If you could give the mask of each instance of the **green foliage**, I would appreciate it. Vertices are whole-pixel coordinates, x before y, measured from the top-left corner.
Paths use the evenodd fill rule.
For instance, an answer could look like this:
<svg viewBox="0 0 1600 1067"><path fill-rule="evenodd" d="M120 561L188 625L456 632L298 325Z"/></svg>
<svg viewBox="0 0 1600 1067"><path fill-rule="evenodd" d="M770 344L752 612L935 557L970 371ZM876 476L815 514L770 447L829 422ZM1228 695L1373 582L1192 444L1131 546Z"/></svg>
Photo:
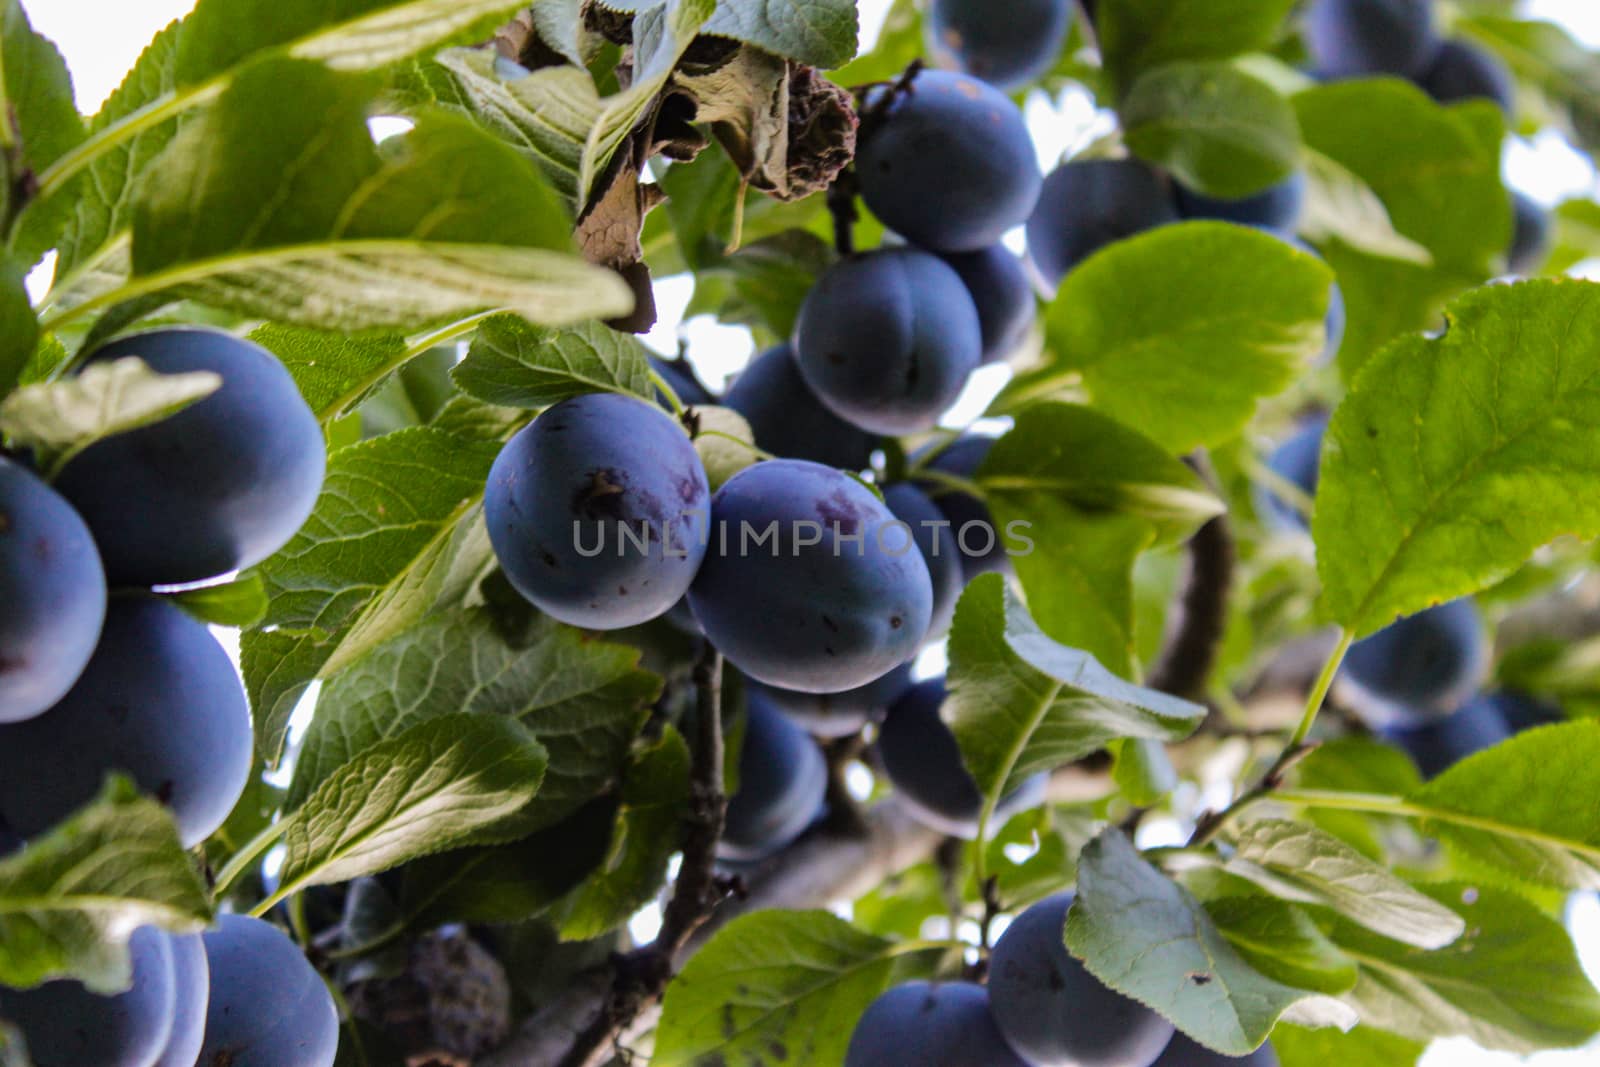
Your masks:
<svg viewBox="0 0 1600 1067"><path fill-rule="evenodd" d="M1278 39L1292 0L1106 0L1098 11L1097 26L1105 65L1124 91L1145 71L1180 60L1223 59L1247 52L1264 50Z"/></svg>
<svg viewBox="0 0 1600 1067"><path fill-rule="evenodd" d="M630 393L648 401L654 398L646 348L633 338L593 323L562 331L540 330L513 316L499 316L481 323L466 359L452 373L455 383L465 392L486 402L510 407L540 409L586 392L611 391Z"/></svg>

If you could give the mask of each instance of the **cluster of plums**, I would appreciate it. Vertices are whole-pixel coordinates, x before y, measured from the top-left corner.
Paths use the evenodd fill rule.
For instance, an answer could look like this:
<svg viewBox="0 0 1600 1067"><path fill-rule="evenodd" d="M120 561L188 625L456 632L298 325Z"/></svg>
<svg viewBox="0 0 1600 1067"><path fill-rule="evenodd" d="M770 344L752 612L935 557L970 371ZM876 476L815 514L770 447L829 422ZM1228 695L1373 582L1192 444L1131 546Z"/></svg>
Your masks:
<svg viewBox="0 0 1600 1067"><path fill-rule="evenodd" d="M253 764L252 717L231 659L205 626L153 589L209 580L261 561L281 547L309 516L323 483L325 452L321 429L281 362L262 348L218 330L167 328L129 335L95 350L84 366L135 356L161 374L212 372L222 383L214 392L164 420L99 440L66 461L49 484L19 460L0 458L0 843L0 849L22 847L95 798L109 774L122 774L171 810L183 845L194 847L220 828L247 785ZM313 1067L332 1062L338 1027L327 992L298 949L270 925L227 917L204 940L142 929L132 937L133 987L121 996L96 997L75 981L53 981L30 991L0 990L0 1016L19 1024L36 1067L189 1067L204 1050L233 1058L205 1062Z"/></svg>

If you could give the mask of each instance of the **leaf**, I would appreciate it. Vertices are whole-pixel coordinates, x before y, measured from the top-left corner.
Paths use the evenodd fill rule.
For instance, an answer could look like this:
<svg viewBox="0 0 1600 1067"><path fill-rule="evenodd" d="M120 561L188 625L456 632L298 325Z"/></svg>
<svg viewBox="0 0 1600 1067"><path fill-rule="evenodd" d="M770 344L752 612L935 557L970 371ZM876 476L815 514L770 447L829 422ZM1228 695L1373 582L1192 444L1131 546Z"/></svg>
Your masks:
<svg viewBox="0 0 1600 1067"><path fill-rule="evenodd" d="M1236 198L1257 194L1294 174L1299 161L1300 137L1294 110L1268 83L1224 62L1177 62L1154 68L1139 78L1123 102L1120 111L1127 146L1143 159L1166 167L1186 186L1215 197Z"/></svg>
<svg viewBox="0 0 1600 1067"><path fill-rule="evenodd" d="M41 348L38 323L23 283L23 273L12 262L0 259L0 396L4 396L23 375L36 351ZM46 344L58 343L47 340Z"/></svg>
<svg viewBox="0 0 1600 1067"><path fill-rule="evenodd" d="M647 350L638 339L593 322L562 330L539 329L513 316L491 317L480 326L465 360L452 372L452 378L461 390L486 402L503 406L540 409L581 394L604 391L624 392L654 403L655 388L651 381Z"/></svg>
<svg viewBox="0 0 1600 1067"><path fill-rule="evenodd" d="M1107 0L1099 5L1095 26L1106 65L1124 92L1142 71L1179 60L1222 59L1248 52L1264 50L1283 33L1283 23L1295 0Z"/></svg>
<svg viewBox="0 0 1600 1067"><path fill-rule="evenodd" d="M1233 835L1234 850L1224 869L1258 885L1284 900L1329 907L1349 920L1392 939L1424 949L1438 949L1461 937L1465 928L1459 916L1333 836L1315 828L1286 820L1262 819L1243 824Z"/></svg>
<svg viewBox="0 0 1600 1067"><path fill-rule="evenodd" d="M775 1062L841 1064L855 1020L894 979L909 979L908 966L918 967L930 949L917 943L901 945L860 932L826 911L764 910L733 920L696 953L668 987L651 1063L659 1067L721 1063L728 1067L762 1067Z"/></svg>
<svg viewBox="0 0 1600 1067"><path fill-rule="evenodd" d="M1359 1064L1363 1067L1415 1067L1426 1045L1361 1024L1346 1034L1331 1028L1311 1029L1280 1024L1273 1032L1272 1044L1282 1067L1327 1067L1331 1064Z"/></svg>
<svg viewBox="0 0 1600 1067"><path fill-rule="evenodd" d="M1206 902L1206 911L1228 942L1258 972L1291 987L1332 995L1343 994L1354 987L1359 972L1355 963L1332 943L1303 910L1287 902L1267 897L1226 897Z"/></svg>
<svg viewBox="0 0 1600 1067"><path fill-rule="evenodd" d="M1066 946L1105 984L1163 1014L1196 1041L1224 1055L1243 1056L1262 1044L1283 1012L1310 996L1307 990L1287 986L1259 972L1240 956L1196 899L1149 864L1120 831L1110 828L1085 847L1080 859L1077 897L1066 921Z"/></svg>
<svg viewBox="0 0 1600 1067"><path fill-rule="evenodd" d="M998 800L1030 776L1096 751L1112 739L1130 737L1176 742L1193 732L1205 715L1202 706L1133 685L1110 673L1089 654L1063 646L1042 633L1001 576L989 574L972 581L958 603L949 646L949 694L942 712L956 737L966 765L986 800L985 823Z"/></svg>
<svg viewBox="0 0 1600 1067"><path fill-rule="evenodd" d="M1093 256L1067 276L1047 313L1046 331L1053 360L1041 369L1018 376L1000 397L995 414L1014 413L1030 401L1081 388L1089 404L1178 454L1231 439L1251 420L1259 400L1282 391L1322 348L1331 273L1315 258L1267 234L1222 223L1182 223L1116 243Z"/></svg>
<svg viewBox="0 0 1600 1067"><path fill-rule="evenodd" d="M221 376L208 370L166 375L157 372L135 355L93 364L73 376L45 384L24 386L0 402L0 433L16 444L33 449L47 473L54 475L73 457L100 440L158 422L215 392L222 384Z"/></svg>
<svg viewBox="0 0 1600 1067"><path fill-rule="evenodd" d="M1382 201L1366 183L1337 161L1308 148L1302 148L1303 166L1308 182L1308 192L1297 227L1298 232L1315 241L1337 238L1353 249L1373 255L1402 260L1424 266L1432 265L1432 255L1427 248L1398 233Z"/></svg>
<svg viewBox="0 0 1600 1067"><path fill-rule="evenodd" d="M760 3L750 3L743 0L721 0L704 29L705 33L739 40L779 56L822 69L839 68L856 56L858 19L855 0L764 0Z"/></svg>
<svg viewBox="0 0 1600 1067"><path fill-rule="evenodd" d="M1451 305L1449 331L1437 341L1415 336L1399 341L1372 359L1331 421L1313 523L1325 610L1359 637L1430 605L1476 591L1510 574L1538 547L1564 533L1589 538L1600 532L1600 469L1592 460L1600 441L1595 429L1600 397L1600 285L1571 281L1544 281L1482 289Z"/></svg>
<svg viewBox="0 0 1600 1067"><path fill-rule="evenodd" d="M249 333L249 339L273 352L287 367L308 404L323 423L348 413L382 381L389 372L406 362L413 351L398 333L366 333L353 335L307 329L280 323L265 323Z"/></svg>
<svg viewBox="0 0 1600 1067"><path fill-rule="evenodd" d="M268 609L268 600L264 585L259 576L251 574L235 581L186 590L173 596L178 605L191 615L205 622L222 626L242 628L253 626L264 617Z"/></svg>
<svg viewBox="0 0 1600 1067"><path fill-rule="evenodd" d="M52 979L73 978L101 995L125 990L132 977L127 941L136 929L151 924L179 932L195 932L207 926L213 913L206 892L168 814L156 801L142 798L127 780L113 777L95 800L45 835L30 842L24 850L0 861L0 983L26 989Z"/></svg>
<svg viewBox="0 0 1600 1067"><path fill-rule="evenodd" d="M0 100L6 105L5 123L19 143L21 163L36 175L83 139L86 132L74 102L71 78L62 55L51 41L35 33L19 0L6 0L0 14L0 62L4 75ZM10 182L21 181L18 173L7 176Z"/></svg>
<svg viewBox="0 0 1600 1067"><path fill-rule="evenodd" d="M276 896L280 899L309 886L343 882L387 870L419 857L473 841L495 841L494 826L523 808L538 791L546 765L545 750L522 725L502 717L450 715L428 721L369 748L324 781L296 812L283 836L286 852Z"/></svg>
<svg viewBox="0 0 1600 1067"><path fill-rule="evenodd" d="M1539 87L1548 96L1573 108L1575 125L1582 126L1585 118L1592 119L1600 114L1600 72L1596 68L1596 57L1556 21L1509 18L1486 13L1460 19L1455 27L1457 31L1488 46L1503 59L1520 78Z"/></svg>
<svg viewBox="0 0 1600 1067"><path fill-rule="evenodd" d="M1493 888L1446 885L1427 887L1431 896L1460 913L1468 932L1450 947L1424 952L1383 938L1340 920L1330 933L1337 945L1361 965L1360 979L1346 1000L1359 1011L1364 1024L1422 1042L1438 1036L1465 1036L1485 1048L1521 1053L1581 1045L1600 1031L1600 996L1586 977L1564 928L1518 895Z"/></svg>

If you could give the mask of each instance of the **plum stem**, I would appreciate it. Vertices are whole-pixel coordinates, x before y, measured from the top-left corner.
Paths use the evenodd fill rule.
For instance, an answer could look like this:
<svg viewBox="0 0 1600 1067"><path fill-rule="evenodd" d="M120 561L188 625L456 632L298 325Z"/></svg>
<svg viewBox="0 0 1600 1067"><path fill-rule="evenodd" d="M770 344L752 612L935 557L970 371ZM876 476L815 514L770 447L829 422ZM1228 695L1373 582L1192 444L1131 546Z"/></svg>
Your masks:
<svg viewBox="0 0 1600 1067"><path fill-rule="evenodd" d="M1203 524L1188 543L1189 573L1180 604L1180 625L1148 682L1152 688L1185 698L1195 698L1205 694L1225 633L1236 554L1234 541L1226 518L1219 516Z"/></svg>

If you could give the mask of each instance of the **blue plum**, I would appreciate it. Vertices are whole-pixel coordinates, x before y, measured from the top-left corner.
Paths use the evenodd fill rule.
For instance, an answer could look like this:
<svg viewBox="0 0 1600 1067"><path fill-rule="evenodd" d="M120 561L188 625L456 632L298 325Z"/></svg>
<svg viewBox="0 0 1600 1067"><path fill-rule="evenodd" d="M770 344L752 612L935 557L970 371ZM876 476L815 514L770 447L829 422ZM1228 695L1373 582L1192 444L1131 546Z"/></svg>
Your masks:
<svg viewBox="0 0 1600 1067"><path fill-rule="evenodd" d="M258 919L237 915L223 915L203 939L212 983L200 1064L206 1067L331 1067L337 1054L339 1027L337 1010L326 985L299 948L277 927Z"/></svg>
<svg viewBox="0 0 1600 1067"><path fill-rule="evenodd" d="M1494 700L1486 696L1480 696L1445 718L1410 728L1385 731L1385 737L1408 754L1426 779L1435 777L1466 757L1508 739L1512 733Z"/></svg>
<svg viewBox="0 0 1600 1067"><path fill-rule="evenodd" d="M1327 414L1318 413L1304 419L1294 433L1277 445L1267 460L1267 468L1299 489L1308 497L1314 498L1317 490L1322 445L1328 423ZM1265 485L1258 487L1256 495L1258 512L1264 520L1274 527L1285 530L1305 530L1309 528L1308 516Z"/></svg>
<svg viewBox="0 0 1600 1067"><path fill-rule="evenodd" d="M747 689L745 729L739 760L739 787L728 803L724 833L718 845L718 857L737 862L758 861L790 844L813 821L823 804L828 778L827 766L815 742L798 726L790 721L767 701L759 690Z"/></svg>
<svg viewBox="0 0 1600 1067"><path fill-rule="evenodd" d="M1475 605L1470 598L1460 598L1401 619L1351 646L1339 678L1340 698L1370 725L1380 729L1412 727L1446 718L1474 694L1488 665L1488 647Z"/></svg>
<svg viewBox="0 0 1600 1067"><path fill-rule="evenodd" d="M912 665L906 663L864 686L841 693L822 694L802 693L751 683L752 688L785 715L814 735L825 738L845 737L858 733L867 723L881 721L888 709L912 684Z"/></svg>
<svg viewBox="0 0 1600 1067"><path fill-rule="evenodd" d="M704 556L710 493L705 470L688 436L676 421L651 404L616 393L593 393L557 403L509 441L493 464L483 505L493 549L511 584L540 610L564 623L592 629L619 629L648 622L668 612L685 594Z"/></svg>
<svg viewBox="0 0 1600 1067"><path fill-rule="evenodd" d="M1066 949L1063 930L1074 895L1065 891L1035 903L1017 916L994 946L990 961L989 993L996 1022L1009 1044L1034 1067L1141 1067L1152 1062L1175 1033L1172 1024L1158 1014L1102 984Z"/></svg>
<svg viewBox="0 0 1600 1067"><path fill-rule="evenodd" d="M92 536L80 517L65 500L22 466L0 456L0 724L20 722L40 714L61 699L77 679L93 653L104 620L107 596L104 572Z"/></svg>
<svg viewBox="0 0 1600 1067"><path fill-rule="evenodd" d="M804 381L789 344L781 344L757 356L728 388L724 404L744 417L751 426L757 447L780 458L808 460L833 467L860 471L870 465L877 438L850 424L827 408Z"/></svg>
<svg viewBox="0 0 1600 1067"><path fill-rule="evenodd" d="M950 522L963 570L963 585L983 573L1006 570L1009 565L1003 533L995 528L993 516L984 502L968 493L943 485L931 479L923 479L916 482ZM996 438L969 432L930 456L925 450L913 457L914 462L925 462L925 469L968 480L974 479Z"/></svg>
<svg viewBox="0 0 1600 1067"><path fill-rule="evenodd" d="M99 645L82 677L62 701L39 718L0 728L0 820L27 839L41 833L97 795L107 774L120 771L171 809L186 848L207 839L229 815L248 782L253 755L251 718L239 677L226 652L203 625L166 600L142 596L113 598Z"/></svg>
<svg viewBox="0 0 1600 1067"><path fill-rule="evenodd" d="M1012 0L1002 17L998 17L991 0L933 0L926 19L928 50L942 66L954 68L1008 91L1022 87L1047 73L1060 55L1076 11L1071 0Z"/></svg>
<svg viewBox="0 0 1600 1067"><path fill-rule="evenodd" d="M95 537L112 586L146 586L197 581L256 564L278 550L303 524L317 501L325 470L325 445L320 426L284 366L265 348L214 329L164 328L122 337L94 351L90 364L137 355L161 374L212 371L223 379L220 389L163 421L97 442L67 463L55 484L81 513Z"/></svg>
<svg viewBox="0 0 1600 1067"><path fill-rule="evenodd" d="M1433 60L1417 79L1419 86L1437 101L1446 104L1475 99L1486 99L1495 103L1509 116L1514 108L1514 82L1510 71L1500 59L1480 46L1461 40L1447 40L1440 46Z"/></svg>
<svg viewBox="0 0 1600 1067"><path fill-rule="evenodd" d="M964 763L956 739L939 712L947 694L943 677L915 684L891 706L878 736L878 751L886 773L899 799L920 822L948 835L970 839L976 837L984 799ZM996 806L995 825L1042 800L1046 776L1042 774L1026 780Z"/></svg>
<svg viewBox="0 0 1600 1067"><path fill-rule="evenodd" d="M884 489L884 501L896 518L910 528L910 532L929 569L934 596L932 614L927 639L932 640L944 635L952 623L956 604L964 588L964 569L955 529L933 500L920 489L908 483L900 483Z"/></svg>
<svg viewBox="0 0 1600 1067"><path fill-rule="evenodd" d="M997 243L1006 232L1022 224L1033 210L1040 191L1041 178L1034 146L1020 111L1003 93L975 77L942 71L923 71L884 108L882 89L868 95L856 161L862 198L876 217L893 230L922 247L941 252L973 252Z"/></svg>
<svg viewBox="0 0 1600 1067"><path fill-rule="evenodd" d="M1557 724L1569 721L1569 717L1561 707L1542 701L1529 694L1511 690L1502 690L1489 695L1486 699L1492 701L1509 729L1514 734L1542 726Z"/></svg>
<svg viewBox="0 0 1600 1067"><path fill-rule="evenodd" d="M852 257L835 264L820 277L802 305L795 330L794 355L805 384L830 411L863 430L886 435L910 434L929 429L956 399L983 355L981 326L974 301L956 271L938 257L913 248L898 247Z"/></svg>
<svg viewBox="0 0 1600 1067"><path fill-rule="evenodd" d="M709 390L699 381L690 365L685 360L668 360L652 356L649 365L670 386L685 406L710 405L716 402Z"/></svg>
<svg viewBox="0 0 1600 1067"><path fill-rule="evenodd" d="M944 259L960 276L973 300L978 314L982 344L981 362L985 364L1003 361L1016 353L1026 340L1037 317L1037 300L1026 271L1021 261L1003 246L997 245L977 252L944 255Z"/></svg>
<svg viewBox="0 0 1600 1067"><path fill-rule="evenodd" d="M1133 159L1092 159L1066 162L1046 178L1034 212L1027 221L1027 253L1035 271L1046 287L1055 287L1077 265L1106 246L1179 219L1169 180L1141 161Z"/></svg>
<svg viewBox="0 0 1600 1067"><path fill-rule="evenodd" d="M145 927L134 932L129 942L132 965L132 987L115 996L96 996L76 981L58 980L24 991L0 987L0 1017L11 1021L23 1032L34 1067L153 1067L172 1036L176 994L171 939L157 928Z"/></svg>
<svg viewBox="0 0 1600 1067"><path fill-rule="evenodd" d="M1004 1041L990 1012L990 994L981 986L963 982L931 983L916 980L893 987L874 1000L857 1023L847 1051L844 1067L884 1067L913 1064L917 1067L1030 1067Z"/></svg>
<svg viewBox="0 0 1600 1067"><path fill-rule="evenodd" d="M713 500L711 545L690 592L691 607L705 634L733 665L756 680L779 688L814 693L844 692L872 682L914 656L930 624L933 596L931 578L920 553L906 546L886 505L852 476L806 461L774 460L745 469L724 485Z"/></svg>
<svg viewBox="0 0 1600 1067"><path fill-rule="evenodd" d="M1435 33L1432 0L1311 0L1305 11L1305 41L1318 76L1331 79L1354 78L1387 74L1408 77L1420 74L1432 60L1441 43Z"/></svg>
<svg viewBox="0 0 1600 1067"><path fill-rule="evenodd" d="M1303 172L1297 172L1289 178L1251 196L1231 199L1216 198L1189 190L1180 184L1175 184L1178 211L1184 219L1212 219L1276 230L1292 231L1297 224L1306 198L1307 181Z"/></svg>
<svg viewBox="0 0 1600 1067"><path fill-rule="evenodd" d="M1180 1032L1175 1034L1168 1046L1150 1067L1279 1067L1279 1059L1269 1043L1242 1057L1229 1057L1206 1048Z"/></svg>
<svg viewBox="0 0 1600 1067"><path fill-rule="evenodd" d="M210 991L210 977L203 940L200 934L171 936L175 999L172 1032L164 1050L152 1067L195 1067L203 1044Z"/></svg>
<svg viewBox="0 0 1600 1067"><path fill-rule="evenodd" d="M1540 204L1521 192L1514 192L1513 197L1513 238L1508 253L1508 269L1512 274L1526 275L1534 273L1543 266L1549 255L1551 235L1551 222L1549 214Z"/></svg>

